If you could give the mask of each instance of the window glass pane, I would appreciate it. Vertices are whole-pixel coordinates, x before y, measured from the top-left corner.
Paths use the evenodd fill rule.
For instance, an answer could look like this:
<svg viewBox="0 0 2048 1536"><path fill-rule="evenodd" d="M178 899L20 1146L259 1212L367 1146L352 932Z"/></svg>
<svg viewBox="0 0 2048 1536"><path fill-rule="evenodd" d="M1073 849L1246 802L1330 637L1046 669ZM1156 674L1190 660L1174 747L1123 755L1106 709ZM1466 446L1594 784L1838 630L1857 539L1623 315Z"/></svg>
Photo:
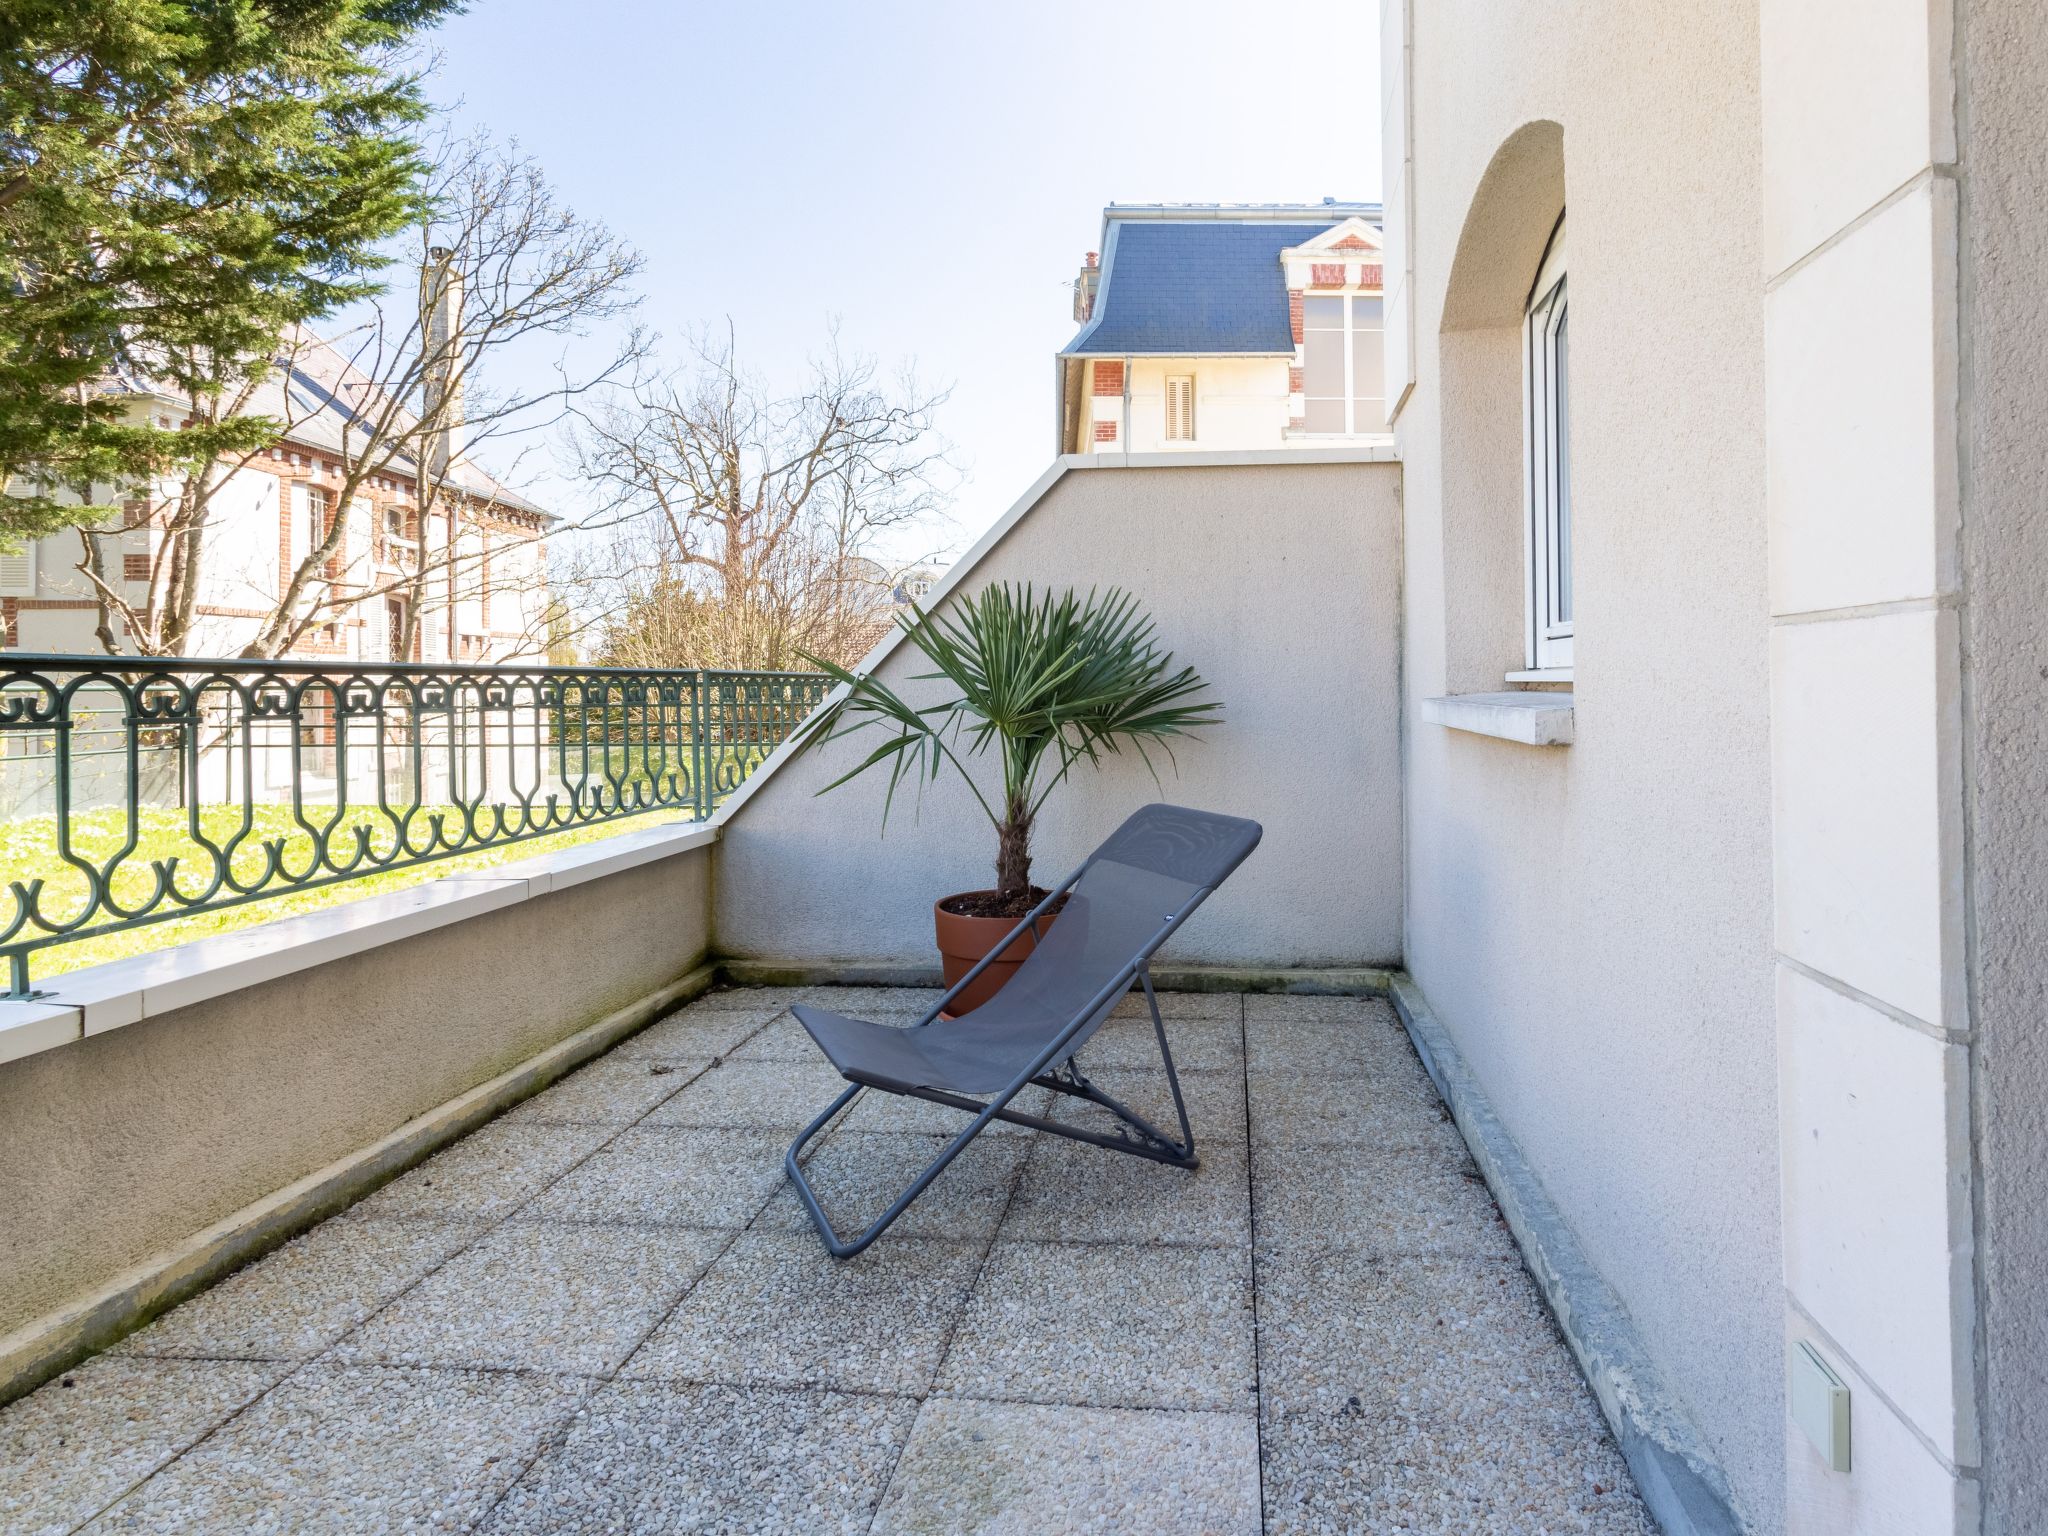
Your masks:
<svg viewBox="0 0 2048 1536"><path fill-rule="evenodd" d="M1354 331L1352 335L1353 359L1353 392L1355 398L1381 398L1383 394L1383 333L1376 331ZM1377 423L1370 426L1362 425L1357 430L1378 430Z"/></svg>
<svg viewBox="0 0 2048 1536"><path fill-rule="evenodd" d="M1383 328L1383 298L1379 296L1353 296L1352 301L1352 327L1377 330Z"/></svg>
<svg viewBox="0 0 2048 1536"><path fill-rule="evenodd" d="M1306 400L1304 427L1307 432L1328 433L1341 433L1345 431L1345 402L1341 399L1311 399Z"/></svg>
<svg viewBox="0 0 2048 1536"><path fill-rule="evenodd" d="M1342 296L1325 296L1307 296L1304 305L1304 322L1306 328L1329 329L1341 329L1344 324L1344 300Z"/></svg>
<svg viewBox="0 0 2048 1536"><path fill-rule="evenodd" d="M1343 337L1341 333L1312 332L1305 335L1304 390L1309 396L1342 398L1345 392Z"/></svg>
<svg viewBox="0 0 2048 1536"><path fill-rule="evenodd" d="M1555 439L1555 552L1556 620L1567 623L1572 619L1570 474L1568 431L1568 313L1559 317L1555 331L1553 403Z"/></svg>

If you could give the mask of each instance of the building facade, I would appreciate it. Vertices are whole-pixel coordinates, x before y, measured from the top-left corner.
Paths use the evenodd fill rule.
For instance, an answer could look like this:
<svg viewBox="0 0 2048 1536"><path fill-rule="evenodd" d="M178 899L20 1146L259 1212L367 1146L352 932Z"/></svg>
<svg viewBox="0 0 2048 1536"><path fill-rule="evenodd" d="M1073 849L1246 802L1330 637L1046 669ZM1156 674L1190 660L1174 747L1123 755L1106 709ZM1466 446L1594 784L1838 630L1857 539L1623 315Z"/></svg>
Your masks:
<svg viewBox="0 0 2048 1536"><path fill-rule="evenodd" d="M1405 963L1639 1338L1654 1383L1609 1379L1613 1400L1663 1401L1674 1475L1705 1513L1672 1528L1916 1534L2048 1530L2048 1288L2043 977L2048 949L2042 454L2044 301L2035 280L2048 212L2040 152L2048 22L2030 0L1719 0L1683 8L1536 0L1387 0L1382 13L1387 387L1403 470Z"/></svg>
<svg viewBox="0 0 2048 1536"><path fill-rule="evenodd" d="M1104 211L1100 253L1090 252L1075 285L1074 316L1082 328L1057 359L1060 452L1094 455L1311 448L1383 439L1387 433L1382 364L1382 271L1378 204L1328 201L1312 205L1112 205Z"/></svg>
<svg viewBox="0 0 2048 1536"><path fill-rule="evenodd" d="M459 455L442 469L423 519L418 470L409 455L397 454L384 474L348 475L351 444L361 444L338 407L353 371L333 349L314 340L296 350L252 398L248 408L287 423L278 444L223 468L209 503L188 655L236 656L256 637L295 572L341 518L345 524L338 546L299 605L311 619L286 654L357 661L538 662L546 658L549 603L544 538L555 518ZM0 648L47 653L103 653L109 633L120 651L138 650L127 616L102 598L86 568L91 562L135 612L149 612L153 581L163 593L166 526L182 487L169 480L119 494L120 515L107 527L64 530L0 558ZM141 386L126 389L133 419L170 429L183 420L185 405Z"/></svg>

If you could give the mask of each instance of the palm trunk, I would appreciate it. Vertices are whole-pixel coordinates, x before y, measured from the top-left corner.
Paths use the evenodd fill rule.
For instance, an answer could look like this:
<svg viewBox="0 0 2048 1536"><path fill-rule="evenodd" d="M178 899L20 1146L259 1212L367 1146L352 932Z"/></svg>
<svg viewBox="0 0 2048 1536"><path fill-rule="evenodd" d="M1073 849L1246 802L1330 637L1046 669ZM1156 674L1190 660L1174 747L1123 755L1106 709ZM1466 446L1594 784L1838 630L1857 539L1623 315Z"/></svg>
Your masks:
<svg viewBox="0 0 2048 1536"><path fill-rule="evenodd" d="M1021 802L1012 802L1007 808L1007 816L998 829L998 854L996 863L997 889L1000 894L1009 895L1029 892L1031 870L1030 837L1032 818L1029 809Z"/></svg>

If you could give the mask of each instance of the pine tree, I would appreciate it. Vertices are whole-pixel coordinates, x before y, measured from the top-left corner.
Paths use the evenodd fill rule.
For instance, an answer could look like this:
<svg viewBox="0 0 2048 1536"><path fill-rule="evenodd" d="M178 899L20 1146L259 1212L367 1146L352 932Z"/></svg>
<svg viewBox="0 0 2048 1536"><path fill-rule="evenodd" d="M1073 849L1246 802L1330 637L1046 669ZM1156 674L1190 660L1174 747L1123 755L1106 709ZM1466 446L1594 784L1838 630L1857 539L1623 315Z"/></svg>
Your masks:
<svg viewBox="0 0 2048 1536"><path fill-rule="evenodd" d="M379 244L420 216L425 168L415 130L426 109L410 46L461 0L11 0L0 12L0 488L0 548L105 513L90 504L124 481L196 467L267 441L278 424L227 411L203 411L189 428L133 420L122 387L146 381L178 397L218 401L269 367L282 336L375 290ZM58 499L60 488L85 496L85 508Z"/></svg>

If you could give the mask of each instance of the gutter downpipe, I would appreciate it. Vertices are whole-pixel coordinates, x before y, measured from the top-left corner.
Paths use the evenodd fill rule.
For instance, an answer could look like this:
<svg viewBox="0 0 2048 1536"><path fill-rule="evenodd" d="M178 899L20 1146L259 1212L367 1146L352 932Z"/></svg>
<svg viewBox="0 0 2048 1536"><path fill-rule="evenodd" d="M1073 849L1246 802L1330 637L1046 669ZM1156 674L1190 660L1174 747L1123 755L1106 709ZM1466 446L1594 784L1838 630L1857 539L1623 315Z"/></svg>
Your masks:
<svg viewBox="0 0 2048 1536"><path fill-rule="evenodd" d="M1131 405L1133 359L1126 354L1123 359L1122 421L1120 430L1125 468L1129 466L1132 449L1132 429L1133 421Z"/></svg>

